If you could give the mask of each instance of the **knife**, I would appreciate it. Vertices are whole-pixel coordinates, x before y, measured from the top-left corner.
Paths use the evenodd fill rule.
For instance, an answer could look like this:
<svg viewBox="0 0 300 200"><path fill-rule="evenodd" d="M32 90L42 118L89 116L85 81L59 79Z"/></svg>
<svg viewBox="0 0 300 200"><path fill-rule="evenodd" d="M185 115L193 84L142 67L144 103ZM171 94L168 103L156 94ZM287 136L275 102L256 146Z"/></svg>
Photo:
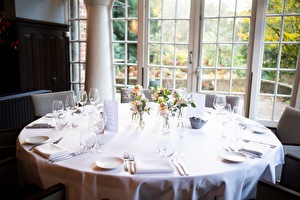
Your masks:
<svg viewBox="0 0 300 200"><path fill-rule="evenodd" d="M185 174L185 175L189 175L189 172L187 168L184 163L180 157L178 157L177 160L178 164L180 165L183 170Z"/></svg>
<svg viewBox="0 0 300 200"><path fill-rule="evenodd" d="M176 160L173 158L171 160L173 164L177 169L180 175L183 175L181 176L185 175L184 171L183 170Z"/></svg>
<svg viewBox="0 0 300 200"><path fill-rule="evenodd" d="M61 161L72 158L76 156L81 155L87 153L87 151L77 151L79 152L75 152L60 156L50 159L48 160L51 162L56 162Z"/></svg>

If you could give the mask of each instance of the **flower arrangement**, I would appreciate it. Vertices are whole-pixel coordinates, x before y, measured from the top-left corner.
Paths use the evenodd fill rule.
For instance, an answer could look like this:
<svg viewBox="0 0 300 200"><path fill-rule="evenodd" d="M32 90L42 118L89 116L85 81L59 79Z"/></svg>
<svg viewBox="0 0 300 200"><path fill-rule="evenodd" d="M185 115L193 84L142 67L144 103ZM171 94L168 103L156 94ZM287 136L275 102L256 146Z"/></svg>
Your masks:
<svg viewBox="0 0 300 200"><path fill-rule="evenodd" d="M140 118L140 123L145 123L141 121L144 113L146 112L146 113L150 114L150 108L147 104L148 100L149 101L145 96L142 91L142 86L138 85L136 85L129 94L128 98L130 99L131 108L130 109L132 112L132 119L134 122L137 118L138 115ZM138 124L141 126L142 126L142 124Z"/></svg>
<svg viewBox="0 0 300 200"><path fill-rule="evenodd" d="M180 112L182 109L183 108L188 106L189 105L193 106L191 107L196 107L196 105L192 99L186 99L182 98L178 92L169 90L170 89L160 87L160 88L155 85L153 90L153 94L151 96L153 101L159 104L159 112L162 116L163 115L167 112L171 112L173 116L178 111Z"/></svg>

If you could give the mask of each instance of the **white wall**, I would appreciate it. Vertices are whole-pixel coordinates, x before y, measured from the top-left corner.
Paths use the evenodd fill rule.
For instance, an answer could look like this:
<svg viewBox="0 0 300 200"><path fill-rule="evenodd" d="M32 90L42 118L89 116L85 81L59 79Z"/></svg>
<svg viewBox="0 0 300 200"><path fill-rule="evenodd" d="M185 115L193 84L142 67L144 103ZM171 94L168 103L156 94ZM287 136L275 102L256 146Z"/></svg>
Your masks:
<svg viewBox="0 0 300 200"><path fill-rule="evenodd" d="M57 23L61 23L66 24L67 22L67 0L15 0L16 16L16 17L21 18L36 20L51 22Z"/></svg>

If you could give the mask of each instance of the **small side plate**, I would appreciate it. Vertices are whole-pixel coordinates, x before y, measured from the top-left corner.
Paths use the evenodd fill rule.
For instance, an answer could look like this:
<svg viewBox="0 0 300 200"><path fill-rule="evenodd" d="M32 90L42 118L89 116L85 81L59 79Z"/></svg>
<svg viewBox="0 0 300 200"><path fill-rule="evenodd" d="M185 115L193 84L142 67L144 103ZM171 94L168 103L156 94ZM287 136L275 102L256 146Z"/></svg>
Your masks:
<svg viewBox="0 0 300 200"><path fill-rule="evenodd" d="M35 137L26 138L25 141L26 143L31 144L37 144L45 142L50 138L47 136L33 136Z"/></svg>
<svg viewBox="0 0 300 200"><path fill-rule="evenodd" d="M124 164L124 160L122 158L116 157L105 157L103 158L102 158L96 161L95 163L99 168L106 169L114 169L119 167L123 165Z"/></svg>
<svg viewBox="0 0 300 200"><path fill-rule="evenodd" d="M237 152L227 152L223 154L222 155L223 159L228 160L226 161L237 162L242 162L246 160L247 160L247 156L245 154Z"/></svg>

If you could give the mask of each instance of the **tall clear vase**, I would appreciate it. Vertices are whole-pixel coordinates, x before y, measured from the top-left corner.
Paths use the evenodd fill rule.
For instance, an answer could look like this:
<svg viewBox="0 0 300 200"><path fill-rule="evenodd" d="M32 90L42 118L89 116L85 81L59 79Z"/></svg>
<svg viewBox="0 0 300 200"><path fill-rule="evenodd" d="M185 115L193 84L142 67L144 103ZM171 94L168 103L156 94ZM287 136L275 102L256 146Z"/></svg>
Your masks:
<svg viewBox="0 0 300 200"><path fill-rule="evenodd" d="M142 129L145 127L144 115L144 112L139 112L137 117L138 119L137 118L138 122L138 126L141 130Z"/></svg>

